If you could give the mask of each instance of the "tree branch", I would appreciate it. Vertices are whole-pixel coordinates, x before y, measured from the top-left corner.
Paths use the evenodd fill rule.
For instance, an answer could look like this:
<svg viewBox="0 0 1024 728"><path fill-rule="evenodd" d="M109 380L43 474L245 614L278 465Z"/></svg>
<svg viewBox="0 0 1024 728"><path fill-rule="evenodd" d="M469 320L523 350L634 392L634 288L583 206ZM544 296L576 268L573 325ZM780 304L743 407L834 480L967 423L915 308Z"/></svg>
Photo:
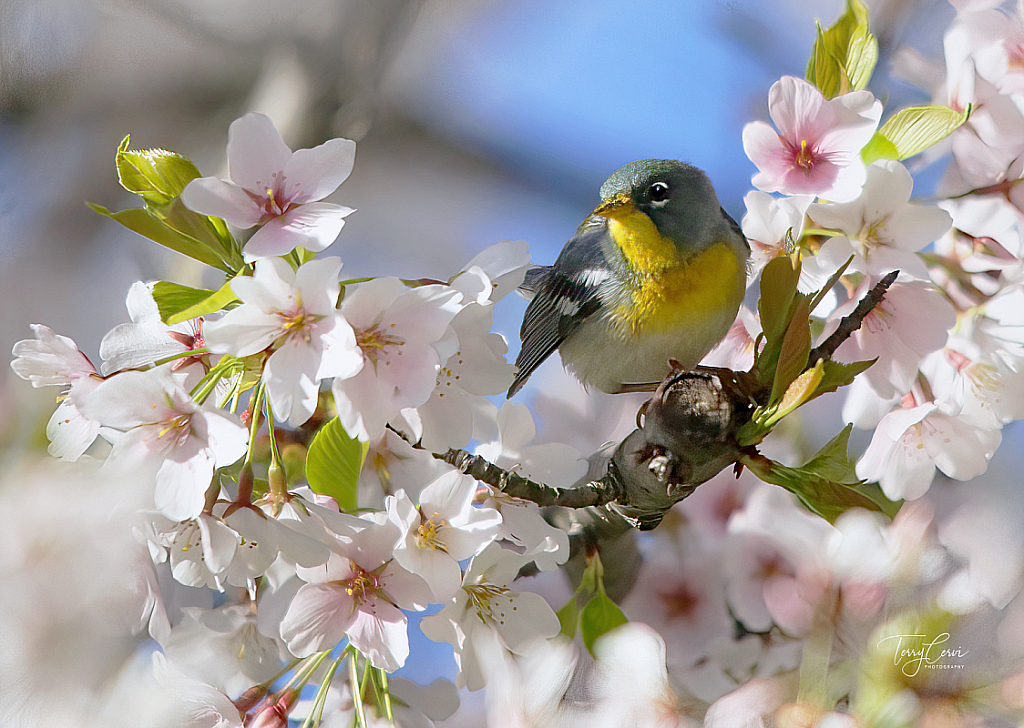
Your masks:
<svg viewBox="0 0 1024 728"><path fill-rule="evenodd" d="M576 485L568 489L558 489L542 483L535 482L492 464L480 456L473 455L463 450L450 449L444 454L433 453L434 457L451 465L460 471L513 497L531 501L541 506L557 506L569 508L580 508L605 505L621 496L613 479L609 477Z"/></svg>
<svg viewBox="0 0 1024 728"><path fill-rule="evenodd" d="M591 474L574 486L563 490L530 480L460 449L433 456L502 492L544 506L546 519L569 533L571 557L565 568L577 578L583 571L586 553L599 548L604 554L613 549L618 556L606 560L606 587L613 598L626 595L635 577L639 556L631 531L655 529L672 506L722 470L752 455L738 444L736 434L748 421L760 398L749 372L699 367L692 371L675 372L662 381L650 400L643 406L643 425L619 443L610 459L592 463ZM875 285L824 342L810 352L809 368L822 358L830 358L879 303L899 273L894 270ZM613 563L619 564L619 575L612 577L607 568Z"/></svg>
<svg viewBox="0 0 1024 728"><path fill-rule="evenodd" d="M895 281L899 274L898 270L889 273L877 283L872 288L857 305L852 313L841 320L836 330L821 344L810 352L808 366L813 366L820 359L830 359L841 344L860 328L864 319L883 299L886 291Z"/></svg>

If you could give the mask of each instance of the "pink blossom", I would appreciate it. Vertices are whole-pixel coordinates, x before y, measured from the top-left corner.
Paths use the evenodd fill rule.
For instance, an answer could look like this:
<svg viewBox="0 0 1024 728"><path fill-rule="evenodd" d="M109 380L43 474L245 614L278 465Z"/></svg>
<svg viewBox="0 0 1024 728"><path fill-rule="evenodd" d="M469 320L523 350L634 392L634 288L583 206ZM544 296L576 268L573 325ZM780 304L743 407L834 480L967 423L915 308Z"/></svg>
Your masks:
<svg viewBox="0 0 1024 728"><path fill-rule="evenodd" d="M841 254L842 259L856 255L851 268L877 277L895 269L922 279L928 279L927 269L916 253L949 230L952 220L946 211L933 206L918 205L910 202L913 180L908 170L898 161L877 162L868 167L863 193L850 203L811 205L806 213L820 227L841 231L846 235L846 249Z"/></svg>
<svg viewBox="0 0 1024 728"><path fill-rule="evenodd" d="M401 609L424 609L431 599L431 589L421 578L407 571L392 559L392 549L399 536L398 527L388 522L382 524L366 519L353 519L361 522L362 530L346 535L349 543L336 546L326 565L310 569L298 568L298 575L308 583L299 588L281 623L281 635L294 655L307 656L319 651L331 649L345 637L377 667L393 672L403 665L409 653L407 619Z"/></svg>
<svg viewBox="0 0 1024 728"><path fill-rule="evenodd" d="M779 132L760 121L748 124L743 131L744 150L760 171L753 179L753 184L764 192L781 192L792 195L810 194L841 202L852 200L858 195L865 179L865 169L858 154L875 132L883 109L868 91L857 91L828 100L811 83L787 75L774 84L769 92L769 113Z"/></svg>
<svg viewBox="0 0 1024 728"><path fill-rule="evenodd" d="M857 476L878 482L886 496L894 500L919 498L929 489L937 469L956 480L968 480L984 472L988 462L1001 440L1001 430L976 427L960 416L943 413L932 403L894 410L883 418L874 432L871 442L857 465Z"/></svg>
<svg viewBox="0 0 1024 728"><path fill-rule="evenodd" d="M878 359L864 374L874 390L883 399L901 395L909 391L917 376L919 364L924 356L940 348L946 343L948 330L956 323L956 314L952 305L929 284L922 281L898 281L888 289L883 300L868 315L859 329L837 349L835 358L842 362ZM875 282L876 278L866 277L848 301L830 314L822 335L826 337L834 331L843 316L848 315Z"/></svg>
<svg viewBox="0 0 1024 728"><path fill-rule="evenodd" d="M367 441L379 438L387 423L406 409L420 406L430 398L437 384L442 362L458 349L457 338L448 336L450 322L460 309L461 293L447 286L431 285L408 288L397 278L379 278L362 284L343 299L341 313L355 331L355 338L364 362L360 370L353 376L334 378L333 389L339 418L351 436Z"/></svg>
<svg viewBox="0 0 1024 728"><path fill-rule="evenodd" d="M181 199L187 207L202 214L218 216L240 229L261 225L247 242L244 251L245 261L286 254L299 245L317 253L335 241L344 224L344 219L353 209L320 201L332 193L350 174L354 163L355 143L345 139L332 139L314 148L291 151L267 116L251 112L230 125L227 154L231 183L211 176L192 180L182 192Z"/></svg>
<svg viewBox="0 0 1024 728"><path fill-rule="evenodd" d="M165 367L143 372L132 370L115 375L98 386L81 405L84 415L106 426L121 431L108 458L109 465L142 474L153 473L156 486L154 495L156 507L172 520L186 520L198 516L204 507L204 495L211 483L215 468L231 464L245 453L249 433L235 415L195 402Z"/></svg>
<svg viewBox="0 0 1024 728"><path fill-rule="evenodd" d="M232 289L243 303L219 320L206 324L205 333L210 350L246 357L270 348L262 376L276 417L297 427L308 420L316 408L320 380L327 378L353 376L363 365L353 330L334 307L340 291L338 276L342 264L339 258L330 257L311 261L294 270L283 259L269 259L257 262L253 276L239 276L232 281Z"/></svg>
<svg viewBox="0 0 1024 728"><path fill-rule="evenodd" d="M32 328L36 338L17 342L13 348L14 359L11 363L12 368L21 378L29 380L33 387L50 386L61 386L66 388L60 403L48 422L46 431L50 443L48 450L50 454L63 460L76 461L92 445L100 431L100 423L81 414L79 406L102 381L94 366L71 339L57 334L49 327L33 323Z"/></svg>

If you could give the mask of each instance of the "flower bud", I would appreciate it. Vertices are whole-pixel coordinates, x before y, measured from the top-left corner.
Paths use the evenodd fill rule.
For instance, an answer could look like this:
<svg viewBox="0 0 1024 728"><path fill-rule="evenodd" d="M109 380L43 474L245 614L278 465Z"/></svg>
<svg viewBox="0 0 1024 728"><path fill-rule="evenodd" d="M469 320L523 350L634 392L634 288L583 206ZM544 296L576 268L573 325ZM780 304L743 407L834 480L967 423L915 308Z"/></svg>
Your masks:
<svg viewBox="0 0 1024 728"><path fill-rule="evenodd" d="M243 694L233 701L234 704L239 711L246 714L262 701L267 695L269 691L267 687L263 685L257 685L247 689Z"/></svg>
<svg viewBox="0 0 1024 728"><path fill-rule="evenodd" d="M282 692L276 702L262 709L255 717L249 728L288 728L288 714L298 700L299 690L289 689Z"/></svg>

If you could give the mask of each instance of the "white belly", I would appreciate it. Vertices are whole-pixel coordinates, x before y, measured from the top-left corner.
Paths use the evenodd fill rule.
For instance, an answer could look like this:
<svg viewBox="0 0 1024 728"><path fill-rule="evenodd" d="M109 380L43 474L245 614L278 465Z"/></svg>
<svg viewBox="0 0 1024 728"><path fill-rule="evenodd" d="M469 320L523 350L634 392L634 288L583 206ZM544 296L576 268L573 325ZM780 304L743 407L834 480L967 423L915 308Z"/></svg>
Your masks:
<svg viewBox="0 0 1024 728"><path fill-rule="evenodd" d="M736 307L728 307L714 314L688 321L678 329L658 333L648 332L641 338L616 332L603 320L592 320L585 323L562 343L559 349L564 365L586 385L611 393L619 391L624 384L659 382L672 371L668 361L675 360L685 370L691 369L725 336L734 320L739 302Z"/></svg>

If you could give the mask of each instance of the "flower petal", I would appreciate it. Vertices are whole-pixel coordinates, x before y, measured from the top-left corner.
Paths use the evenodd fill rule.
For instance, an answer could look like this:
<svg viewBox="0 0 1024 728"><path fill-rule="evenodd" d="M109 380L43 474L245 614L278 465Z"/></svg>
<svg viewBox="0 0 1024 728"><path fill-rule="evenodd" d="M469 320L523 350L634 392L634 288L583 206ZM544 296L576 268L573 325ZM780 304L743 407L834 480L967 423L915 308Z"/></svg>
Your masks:
<svg viewBox="0 0 1024 728"><path fill-rule="evenodd" d="M305 584L298 590L281 623L281 635L291 652L298 657L304 657L319 651L332 648L344 638L356 615L355 602L343 587L329 583Z"/></svg>
<svg viewBox="0 0 1024 728"><path fill-rule="evenodd" d="M267 189L278 189L278 179L290 159L292 152L284 142L270 118L263 114L254 112L245 115L231 124L228 132L227 157L231 178L238 186L264 197Z"/></svg>
<svg viewBox="0 0 1024 728"><path fill-rule="evenodd" d="M374 667L392 672L404 665L409 653L409 646L406 617L400 610L382 599L371 597L361 604L348 631L351 644L364 654Z"/></svg>
<svg viewBox="0 0 1024 728"><path fill-rule="evenodd" d="M247 242L243 252L246 261L252 261L261 258L285 255L296 247L301 246L313 252L318 252L323 250L336 240L344 224L344 218L354 210L350 208L328 203L312 203L295 207L280 217L272 219L260 228Z"/></svg>
<svg viewBox="0 0 1024 728"><path fill-rule="evenodd" d="M286 199L297 204L319 201L333 192L350 174L353 168L356 144L349 139L337 138L328 141L312 149L299 149L293 153L284 168L284 190Z"/></svg>
<svg viewBox="0 0 1024 728"><path fill-rule="evenodd" d="M244 229L250 228L258 223L262 215L261 208L241 187L214 177L195 178L186 186L181 195L182 202L191 210L198 213L222 218L233 226Z"/></svg>

